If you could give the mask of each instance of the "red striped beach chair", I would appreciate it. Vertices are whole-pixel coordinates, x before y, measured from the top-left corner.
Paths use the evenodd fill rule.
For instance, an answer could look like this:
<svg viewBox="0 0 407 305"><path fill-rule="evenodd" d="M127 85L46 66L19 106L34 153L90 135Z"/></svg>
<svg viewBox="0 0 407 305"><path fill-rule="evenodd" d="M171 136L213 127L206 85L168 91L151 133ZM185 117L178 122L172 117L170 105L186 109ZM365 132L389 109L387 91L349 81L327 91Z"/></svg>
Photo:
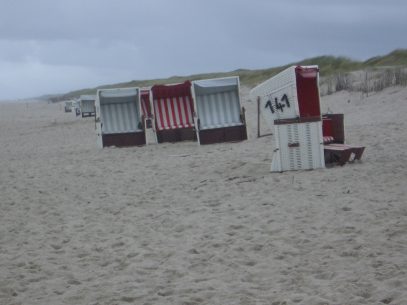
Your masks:
<svg viewBox="0 0 407 305"><path fill-rule="evenodd" d="M169 85L156 85L151 88L153 103L153 107L158 143L167 142L175 142L187 140L195 140L196 136L194 130L194 109L193 100L191 92L191 82L187 81L181 84Z"/></svg>

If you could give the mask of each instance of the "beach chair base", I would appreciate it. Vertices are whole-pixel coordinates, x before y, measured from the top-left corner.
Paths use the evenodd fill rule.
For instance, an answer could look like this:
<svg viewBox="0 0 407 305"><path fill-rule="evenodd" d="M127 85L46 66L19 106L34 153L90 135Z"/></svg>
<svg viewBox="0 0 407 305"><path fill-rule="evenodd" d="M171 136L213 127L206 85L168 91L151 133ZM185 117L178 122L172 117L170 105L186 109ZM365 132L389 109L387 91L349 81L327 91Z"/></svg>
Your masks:
<svg viewBox="0 0 407 305"><path fill-rule="evenodd" d="M181 128L179 129L173 129L163 130L157 131L157 137L158 143L170 142L191 141L196 141L196 134L193 128Z"/></svg>
<svg viewBox="0 0 407 305"><path fill-rule="evenodd" d="M242 141L247 139L247 133L245 124L240 126L227 127L211 129L201 130L200 129L199 134L200 144L210 144L228 142L235 142Z"/></svg>
<svg viewBox="0 0 407 305"><path fill-rule="evenodd" d="M102 135L103 147L107 147L112 146L119 147L140 146L145 145L146 143L145 135L144 131L142 132L123 133L113 134L106 134Z"/></svg>
<svg viewBox="0 0 407 305"><path fill-rule="evenodd" d="M343 144L330 144L324 145L325 163L335 163L342 166L348 162L352 162L356 160L361 160L365 147L359 146L354 146Z"/></svg>
<svg viewBox="0 0 407 305"><path fill-rule="evenodd" d="M82 118L85 117L94 117L95 116L95 112L82 112Z"/></svg>

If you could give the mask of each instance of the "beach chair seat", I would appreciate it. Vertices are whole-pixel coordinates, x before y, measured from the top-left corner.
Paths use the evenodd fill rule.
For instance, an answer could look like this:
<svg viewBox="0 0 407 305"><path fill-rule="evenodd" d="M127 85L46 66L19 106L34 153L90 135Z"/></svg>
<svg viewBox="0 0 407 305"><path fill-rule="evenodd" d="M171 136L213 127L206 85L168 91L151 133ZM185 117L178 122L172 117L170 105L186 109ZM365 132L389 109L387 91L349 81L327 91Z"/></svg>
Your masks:
<svg viewBox="0 0 407 305"><path fill-rule="evenodd" d="M365 147L363 146L356 146L344 144L342 144L333 143L328 145L330 147L342 147L346 148L350 150L353 157L353 158L350 159L350 161L359 160L361 160L361 158L365 149Z"/></svg>
<svg viewBox="0 0 407 305"><path fill-rule="evenodd" d="M326 163L336 163L342 166L343 165L348 162L352 162L356 160L361 160L365 147L363 146L356 146L344 144L334 143L326 143L325 141L327 137L324 137L324 148Z"/></svg>
<svg viewBox="0 0 407 305"><path fill-rule="evenodd" d="M325 163L335 163L341 166L345 165L350 159L352 154L352 153L351 149L345 146L337 146L329 144L328 145L324 145L324 149Z"/></svg>

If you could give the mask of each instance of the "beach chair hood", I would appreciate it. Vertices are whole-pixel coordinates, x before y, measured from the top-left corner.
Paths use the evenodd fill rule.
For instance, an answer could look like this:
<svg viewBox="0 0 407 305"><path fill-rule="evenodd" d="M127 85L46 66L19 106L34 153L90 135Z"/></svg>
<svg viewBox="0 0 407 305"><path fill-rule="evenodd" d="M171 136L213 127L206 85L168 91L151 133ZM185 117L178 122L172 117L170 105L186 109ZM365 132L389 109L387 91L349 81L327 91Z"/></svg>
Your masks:
<svg viewBox="0 0 407 305"><path fill-rule="evenodd" d="M184 83L172 85L156 85L151 88L157 129L158 131L167 130L172 130L188 128L194 128L193 117L194 109L191 91L191 81L185 81Z"/></svg>

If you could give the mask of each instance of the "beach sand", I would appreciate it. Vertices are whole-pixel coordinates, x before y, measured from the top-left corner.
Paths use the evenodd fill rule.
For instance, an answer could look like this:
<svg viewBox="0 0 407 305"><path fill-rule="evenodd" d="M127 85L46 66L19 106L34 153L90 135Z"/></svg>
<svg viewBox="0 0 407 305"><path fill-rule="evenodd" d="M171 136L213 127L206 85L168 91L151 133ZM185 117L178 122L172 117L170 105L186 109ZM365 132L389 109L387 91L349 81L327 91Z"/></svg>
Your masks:
<svg viewBox="0 0 407 305"><path fill-rule="evenodd" d="M63 304L79 305L146 304L224 305L241 304L300 305L407 304L407 88L394 87L362 99L360 93L341 92L322 98L322 109L345 113L346 142L366 146L362 162L322 170L270 173L272 137L256 138L256 102L248 100L248 88L242 88L243 104L247 110L249 141L202 146L189 142L126 148L97 148L93 118L75 118L73 114L64 113L62 104L31 103L27 104L0 104L0 304L54 305Z"/></svg>

